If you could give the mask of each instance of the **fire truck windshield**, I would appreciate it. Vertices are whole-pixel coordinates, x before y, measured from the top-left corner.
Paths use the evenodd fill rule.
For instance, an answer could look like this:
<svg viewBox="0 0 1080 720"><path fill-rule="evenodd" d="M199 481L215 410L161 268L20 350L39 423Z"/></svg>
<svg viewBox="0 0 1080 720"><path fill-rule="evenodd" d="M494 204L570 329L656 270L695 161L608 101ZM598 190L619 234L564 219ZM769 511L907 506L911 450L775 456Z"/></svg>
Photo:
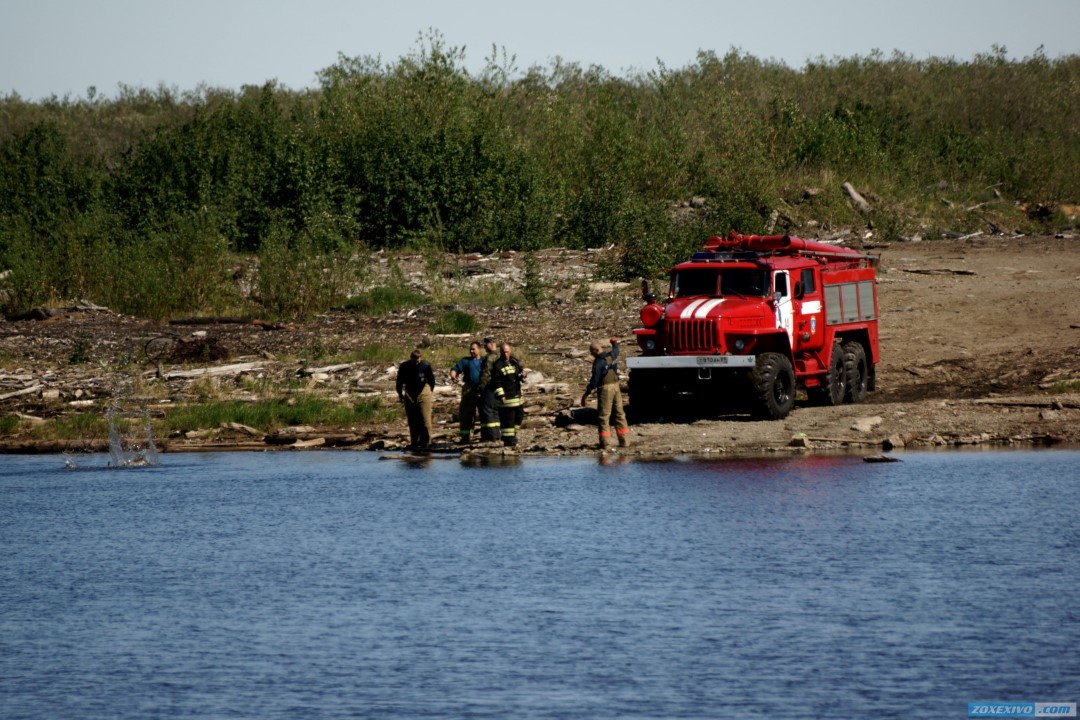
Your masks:
<svg viewBox="0 0 1080 720"><path fill-rule="evenodd" d="M673 274L671 280L671 297L720 296L764 297L769 284L766 271L754 268L694 268L677 271Z"/></svg>

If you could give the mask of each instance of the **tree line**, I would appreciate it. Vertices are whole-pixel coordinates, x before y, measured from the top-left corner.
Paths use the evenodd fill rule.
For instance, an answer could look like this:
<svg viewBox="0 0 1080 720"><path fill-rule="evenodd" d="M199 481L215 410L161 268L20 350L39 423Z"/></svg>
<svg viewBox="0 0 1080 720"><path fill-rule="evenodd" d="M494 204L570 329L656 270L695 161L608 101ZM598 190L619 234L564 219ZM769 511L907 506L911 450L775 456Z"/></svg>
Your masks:
<svg viewBox="0 0 1080 720"><path fill-rule="evenodd" d="M1056 220L1052 207L1075 200L1080 183L1080 57L1007 59L1002 47L968 61L879 55L813 61L798 69L733 51L724 56L702 51L691 65L624 76L559 60L521 72L495 49L481 72L466 71L464 51L433 36L408 56L392 62L343 56L318 74L317 88L295 91L270 83L234 91L121 88L116 97L55 98L31 103L13 94L0 99L0 265L4 307L8 313L67 298L86 298L124 312L160 317L195 311L225 311L254 301L262 311L283 316L308 313L340 303L366 271L358 251L381 248L473 252L514 249L618 247L613 273L627 278L654 273L713 233L871 224L887 239L918 230L927 236L1005 220L1031 229ZM234 277L244 258L258 258L254 292L240 300ZM845 181L876 198L869 218L850 206L839 186ZM1051 208L1043 213L1017 214L1017 206ZM949 209L979 205L979 213Z"/></svg>

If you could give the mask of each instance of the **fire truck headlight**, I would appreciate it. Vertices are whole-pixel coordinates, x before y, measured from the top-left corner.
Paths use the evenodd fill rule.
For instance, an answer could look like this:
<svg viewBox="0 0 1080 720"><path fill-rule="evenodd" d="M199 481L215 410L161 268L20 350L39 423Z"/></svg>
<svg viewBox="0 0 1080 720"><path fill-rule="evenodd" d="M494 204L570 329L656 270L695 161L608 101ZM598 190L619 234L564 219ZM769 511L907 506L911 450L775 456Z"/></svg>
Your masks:
<svg viewBox="0 0 1080 720"><path fill-rule="evenodd" d="M733 346L736 351L742 351L745 347L745 341L741 339L734 340Z"/></svg>
<svg viewBox="0 0 1080 720"><path fill-rule="evenodd" d="M656 347L656 343L654 339L647 339L644 344L646 351L654 351Z"/></svg>
<svg viewBox="0 0 1080 720"><path fill-rule="evenodd" d="M660 321L663 315L663 309L659 304L651 303L643 307L640 313L641 320L644 326L650 328L655 327Z"/></svg>

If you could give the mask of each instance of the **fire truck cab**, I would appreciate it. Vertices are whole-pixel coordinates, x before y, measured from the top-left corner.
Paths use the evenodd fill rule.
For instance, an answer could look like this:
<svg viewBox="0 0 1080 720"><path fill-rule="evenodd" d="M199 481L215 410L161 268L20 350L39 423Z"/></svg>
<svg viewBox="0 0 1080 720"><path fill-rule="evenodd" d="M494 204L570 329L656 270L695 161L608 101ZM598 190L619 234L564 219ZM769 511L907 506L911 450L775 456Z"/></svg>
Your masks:
<svg viewBox="0 0 1080 720"><path fill-rule="evenodd" d="M733 233L727 237L711 237L692 258L671 268L669 293L662 303L643 286L642 326L633 330L642 355L628 359L631 409L639 419L670 414L686 401L699 408L737 404L761 419L781 419L793 409L796 386L804 387L811 401L825 404L860 403L874 387L876 365L879 360L875 258L847 248L786 236L744 236Z"/></svg>

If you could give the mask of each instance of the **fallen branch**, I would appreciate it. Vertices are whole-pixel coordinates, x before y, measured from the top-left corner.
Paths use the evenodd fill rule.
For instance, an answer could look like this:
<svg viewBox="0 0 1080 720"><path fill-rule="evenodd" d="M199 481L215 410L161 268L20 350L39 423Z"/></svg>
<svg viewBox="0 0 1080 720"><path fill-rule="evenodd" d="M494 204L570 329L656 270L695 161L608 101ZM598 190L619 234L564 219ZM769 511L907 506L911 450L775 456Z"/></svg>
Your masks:
<svg viewBox="0 0 1080 720"><path fill-rule="evenodd" d="M935 275L958 275L973 276L978 274L974 271L968 270L944 269L911 269L901 268L901 271L914 274Z"/></svg>
<svg viewBox="0 0 1080 720"><path fill-rule="evenodd" d="M24 321L28 320L43 321L70 313L83 312L102 312L113 314L109 308L97 305L89 301L79 300L73 305L52 308L46 307L37 307L25 312L6 316L8 321Z"/></svg>
<svg viewBox="0 0 1080 720"><path fill-rule="evenodd" d="M1067 408L1074 409L1080 409L1080 401L1058 400L1049 400L1045 401L1031 400L1020 400L998 399L988 398L990 399L979 399L973 400L973 404L1009 407L1025 407L1038 408L1061 409Z"/></svg>
<svg viewBox="0 0 1080 720"><path fill-rule="evenodd" d="M243 363L181 371L172 371L164 374L162 377L167 380L178 379L192 379L206 377L212 377L226 375L234 375L261 369L262 365L259 363L250 362L252 363ZM149 374L154 374L155 370Z"/></svg>
<svg viewBox="0 0 1080 720"><path fill-rule="evenodd" d="M218 316L202 316L198 317L192 317L168 320L170 325L197 325L220 324L251 324L255 321L251 318Z"/></svg>
<svg viewBox="0 0 1080 720"><path fill-rule="evenodd" d="M200 317L193 317L170 320L169 325L201 325L232 324L253 325L265 330L284 330L290 328L285 324L256 319L249 318L221 316L204 316Z"/></svg>
<svg viewBox="0 0 1080 720"><path fill-rule="evenodd" d="M316 368L302 368L297 371L297 376L312 376L318 374L331 374L352 369L354 367L354 363L345 363Z"/></svg>
<svg viewBox="0 0 1080 720"><path fill-rule="evenodd" d="M0 401L15 397L26 395L42 390L44 386L39 384L30 387L0 395Z"/></svg>
<svg viewBox="0 0 1080 720"><path fill-rule="evenodd" d="M806 439L811 442L822 442L848 444L854 445L881 446L882 440L851 439L819 437L807 437Z"/></svg>

